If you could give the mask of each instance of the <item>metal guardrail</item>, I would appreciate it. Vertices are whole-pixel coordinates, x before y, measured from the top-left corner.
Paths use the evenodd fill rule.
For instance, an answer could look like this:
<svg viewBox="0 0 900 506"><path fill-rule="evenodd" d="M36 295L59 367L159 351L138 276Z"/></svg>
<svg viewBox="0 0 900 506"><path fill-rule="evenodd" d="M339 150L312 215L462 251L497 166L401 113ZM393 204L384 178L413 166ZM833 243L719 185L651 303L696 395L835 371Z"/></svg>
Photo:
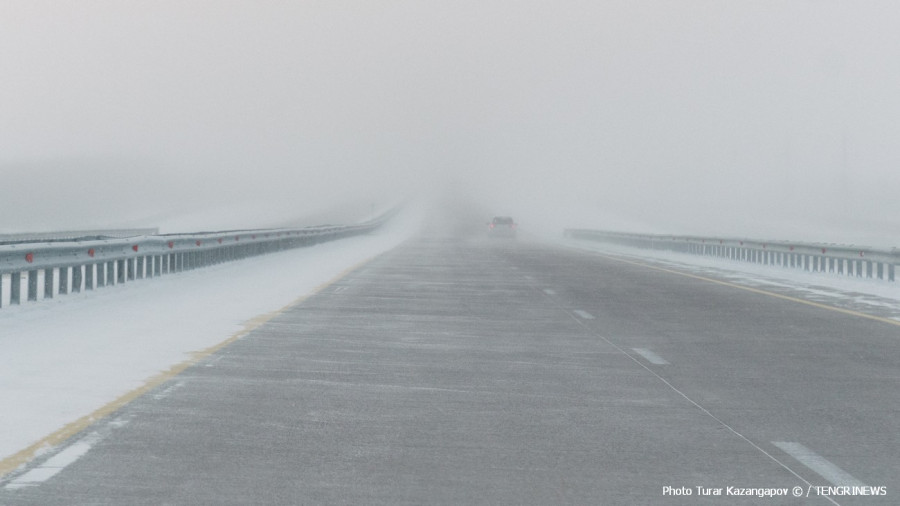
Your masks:
<svg viewBox="0 0 900 506"><path fill-rule="evenodd" d="M239 230L182 234L145 235L121 238L42 242L29 242L0 245L0 307L53 298L59 295L92 290L147 278L151 278L259 255L306 246L370 232L387 222L398 210L393 210L379 217L360 224L339 226L322 226L287 229Z"/></svg>
<svg viewBox="0 0 900 506"><path fill-rule="evenodd" d="M53 232L0 234L0 244L6 244L32 242L57 241L71 241L93 239L121 238L148 235L155 235L159 232L158 228L138 228L136 229L110 229L88 230L80 230Z"/></svg>
<svg viewBox="0 0 900 506"><path fill-rule="evenodd" d="M563 232L566 237L610 243L639 248L661 250L708 256L765 265L796 269L811 272L824 272L860 278L895 281L895 274L900 263L900 252L896 248L884 249L828 244L817 244L776 241L746 240L727 238L637 234L581 229L567 229Z"/></svg>

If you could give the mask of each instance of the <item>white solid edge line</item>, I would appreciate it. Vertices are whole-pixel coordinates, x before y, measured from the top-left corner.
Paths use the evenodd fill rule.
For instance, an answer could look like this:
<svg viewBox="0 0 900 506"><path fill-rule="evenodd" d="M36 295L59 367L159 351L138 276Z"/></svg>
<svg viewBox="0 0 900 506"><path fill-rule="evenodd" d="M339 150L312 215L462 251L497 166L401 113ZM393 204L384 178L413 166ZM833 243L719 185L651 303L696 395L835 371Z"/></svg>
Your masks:
<svg viewBox="0 0 900 506"><path fill-rule="evenodd" d="M639 354L652 364L659 365L669 365L669 362L664 359L657 354L650 350L645 348L632 348L632 350Z"/></svg>
<svg viewBox="0 0 900 506"><path fill-rule="evenodd" d="M771 442L776 446L836 486L849 486L862 487L866 486L865 484L834 464L799 443L793 442Z"/></svg>

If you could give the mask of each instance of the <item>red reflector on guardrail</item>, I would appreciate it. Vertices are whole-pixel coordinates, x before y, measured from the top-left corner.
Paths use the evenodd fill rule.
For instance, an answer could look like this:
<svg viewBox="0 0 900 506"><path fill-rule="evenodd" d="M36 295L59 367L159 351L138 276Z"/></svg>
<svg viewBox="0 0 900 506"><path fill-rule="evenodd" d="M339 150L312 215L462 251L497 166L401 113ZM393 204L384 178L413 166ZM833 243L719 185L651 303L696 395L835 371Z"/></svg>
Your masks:
<svg viewBox="0 0 900 506"><path fill-rule="evenodd" d="M32 253L27 253L25 256L26 262L31 263L33 263L34 258L34 254Z"/></svg>
<svg viewBox="0 0 900 506"><path fill-rule="evenodd" d="M201 246L202 242L203 241L197 240L196 242L196 246Z"/></svg>
<svg viewBox="0 0 900 506"><path fill-rule="evenodd" d="M95 250L92 248L87 251L88 255L93 258L95 255Z"/></svg>
<svg viewBox="0 0 900 506"><path fill-rule="evenodd" d="M137 245L133 245L132 247L133 251L137 252L139 250L139 246Z"/></svg>
<svg viewBox="0 0 900 506"><path fill-rule="evenodd" d="M174 248L174 243L173 241L169 241L167 244L170 250Z"/></svg>

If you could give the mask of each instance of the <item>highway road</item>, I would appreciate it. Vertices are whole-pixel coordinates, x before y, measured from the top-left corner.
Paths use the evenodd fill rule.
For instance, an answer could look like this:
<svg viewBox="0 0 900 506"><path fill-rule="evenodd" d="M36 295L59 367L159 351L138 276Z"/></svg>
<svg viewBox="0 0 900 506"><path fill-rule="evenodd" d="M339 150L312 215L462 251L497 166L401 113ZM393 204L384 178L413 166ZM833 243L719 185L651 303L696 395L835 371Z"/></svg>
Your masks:
<svg viewBox="0 0 900 506"><path fill-rule="evenodd" d="M0 482L0 505L242 504L900 504L900 328L895 320L866 317L780 296L645 263L529 241L425 233L376 258L92 426L62 446Z"/></svg>

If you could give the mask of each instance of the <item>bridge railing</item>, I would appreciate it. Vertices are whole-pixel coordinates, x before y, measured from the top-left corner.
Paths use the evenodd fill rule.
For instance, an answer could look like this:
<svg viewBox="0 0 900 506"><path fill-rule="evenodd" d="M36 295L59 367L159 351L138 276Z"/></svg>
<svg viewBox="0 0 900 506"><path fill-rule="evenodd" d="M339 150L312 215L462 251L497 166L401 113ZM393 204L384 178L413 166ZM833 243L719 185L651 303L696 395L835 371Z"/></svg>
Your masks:
<svg viewBox="0 0 900 506"><path fill-rule="evenodd" d="M0 244L0 308L28 301L34 301L171 274L244 258L315 244L370 232L381 226L396 213L392 211L377 218L359 224L336 226L319 226L299 228L240 230L178 234L159 234L97 239L95 235L86 238Z"/></svg>
<svg viewBox="0 0 900 506"><path fill-rule="evenodd" d="M843 245L803 243L784 241L764 241L728 238L640 234L581 229L566 229L563 235L574 239L589 240L646 249L660 250L708 256L776 267L795 269L810 272L823 272L859 278L895 281L897 268L900 263L900 252L896 248L884 249Z"/></svg>

